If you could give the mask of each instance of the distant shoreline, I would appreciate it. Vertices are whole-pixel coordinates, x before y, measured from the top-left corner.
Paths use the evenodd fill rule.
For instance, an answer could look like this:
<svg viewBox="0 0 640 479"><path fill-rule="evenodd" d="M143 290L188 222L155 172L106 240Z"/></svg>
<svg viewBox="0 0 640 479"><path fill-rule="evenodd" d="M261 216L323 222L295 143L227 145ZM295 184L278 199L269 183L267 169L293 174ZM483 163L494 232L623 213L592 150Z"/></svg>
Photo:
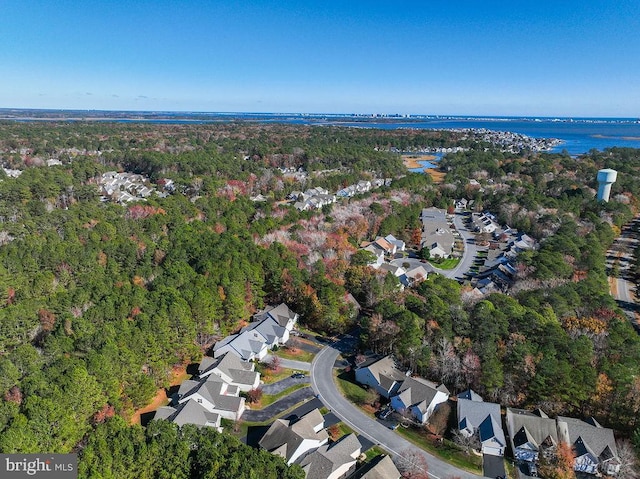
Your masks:
<svg viewBox="0 0 640 479"><path fill-rule="evenodd" d="M404 156L404 154L402 158L405 167L409 169L415 169L424 167L424 165L420 164L419 161L428 161L430 162L438 160L438 157L434 155L416 155Z"/></svg>

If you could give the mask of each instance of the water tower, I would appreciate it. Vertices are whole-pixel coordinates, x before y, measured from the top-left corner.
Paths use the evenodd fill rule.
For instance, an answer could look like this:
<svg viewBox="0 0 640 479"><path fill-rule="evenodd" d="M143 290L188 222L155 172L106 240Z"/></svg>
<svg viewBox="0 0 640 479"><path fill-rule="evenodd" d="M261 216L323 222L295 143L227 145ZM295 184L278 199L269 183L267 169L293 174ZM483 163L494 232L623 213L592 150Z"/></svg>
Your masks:
<svg viewBox="0 0 640 479"><path fill-rule="evenodd" d="M597 178L599 185L597 196L598 201L603 201L608 202L610 194L611 186L617 179L617 171L612 169L602 169L598 171Z"/></svg>

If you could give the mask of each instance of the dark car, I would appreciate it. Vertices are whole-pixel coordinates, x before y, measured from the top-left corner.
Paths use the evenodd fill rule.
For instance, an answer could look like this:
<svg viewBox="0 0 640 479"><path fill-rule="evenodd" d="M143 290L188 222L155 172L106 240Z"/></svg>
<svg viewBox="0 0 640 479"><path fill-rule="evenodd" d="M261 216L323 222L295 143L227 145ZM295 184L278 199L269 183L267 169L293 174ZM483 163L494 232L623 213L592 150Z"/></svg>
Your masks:
<svg viewBox="0 0 640 479"><path fill-rule="evenodd" d="M298 372L291 375L291 377L295 379L301 379L306 377L306 374L304 373Z"/></svg>

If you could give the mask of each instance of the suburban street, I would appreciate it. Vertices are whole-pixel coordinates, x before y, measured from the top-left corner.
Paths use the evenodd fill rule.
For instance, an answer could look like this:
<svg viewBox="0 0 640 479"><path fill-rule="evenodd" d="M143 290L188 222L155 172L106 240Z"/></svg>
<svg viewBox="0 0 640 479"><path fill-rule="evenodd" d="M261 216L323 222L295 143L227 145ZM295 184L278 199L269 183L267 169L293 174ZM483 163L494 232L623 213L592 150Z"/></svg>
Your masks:
<svg viewBox="0 0 640 479"><path fill-rule="evenodd" d="M632 222L624 226L619 237L618 236L607 253L606 264L611 283L612 295L637 329L640 329L640 324L637 319L637 316L639 308L635 296L635 286L631 272L634 260L633 256L633 252L640 242L640 218L635 218Z"/></svg>
<svg viewBox="0 0 640 479"><path fill-rule="evenodd" d="M464 216L459 212L455 212L453 222L456 229L460 234L464 244L464 249L462 257L460 261L456 267L450 270L435 270L445 276L452 279L457 279L462 278L463 275L470 270L477 252L477 246L475 240L475 234L464 225Z"/></svg>
<svg viewBox="0 0 640 479"><path fill-rule="evenodd" d="M340 351L338 350L346 343L344 339L331 346L326 346L314 359L311 366L311 383L313 388L326 407L356 432L384 449L394 456L406 457L408 452L417 453L423 456L427 462L429 476L434 479L449 479L456 476L462 479L478 479L479 476L459 469L427 453L399 435L365 414L343 397L333 380L333 368Z"/></svg>

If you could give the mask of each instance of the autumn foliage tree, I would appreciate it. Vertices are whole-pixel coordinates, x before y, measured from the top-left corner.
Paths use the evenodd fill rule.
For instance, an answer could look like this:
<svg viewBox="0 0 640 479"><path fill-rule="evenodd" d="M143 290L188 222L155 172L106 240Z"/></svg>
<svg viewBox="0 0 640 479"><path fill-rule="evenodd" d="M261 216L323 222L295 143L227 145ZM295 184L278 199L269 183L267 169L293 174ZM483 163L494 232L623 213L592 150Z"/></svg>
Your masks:
<svg viewBox="0 0 640 479"><path fill-rule="evenodd" d="M540 466L539 470L542 477L549 479L575 479L574 469L575 455L570 445L565 442L560 442L557 447L548 449L540 458Z"/></svg>

